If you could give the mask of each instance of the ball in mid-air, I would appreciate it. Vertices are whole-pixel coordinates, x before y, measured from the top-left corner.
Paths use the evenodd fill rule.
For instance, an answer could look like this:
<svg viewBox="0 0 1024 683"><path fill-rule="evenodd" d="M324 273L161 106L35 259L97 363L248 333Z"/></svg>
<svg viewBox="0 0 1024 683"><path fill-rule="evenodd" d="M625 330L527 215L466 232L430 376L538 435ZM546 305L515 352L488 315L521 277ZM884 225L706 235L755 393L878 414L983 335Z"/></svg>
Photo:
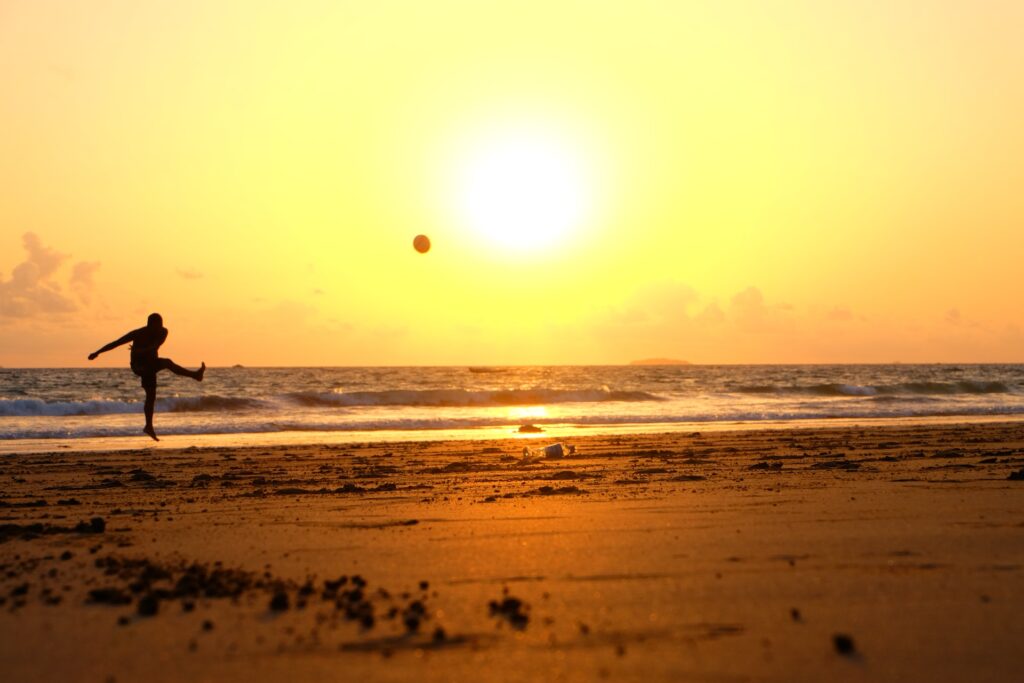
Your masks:
<svg viewBox="0 0 1024 683"><path fill-rule="evenodd" d="M422 253L428 252L431 246L430 240L426 235L420 234L415 237L413 241L413 245L417 252Z"/></svg>

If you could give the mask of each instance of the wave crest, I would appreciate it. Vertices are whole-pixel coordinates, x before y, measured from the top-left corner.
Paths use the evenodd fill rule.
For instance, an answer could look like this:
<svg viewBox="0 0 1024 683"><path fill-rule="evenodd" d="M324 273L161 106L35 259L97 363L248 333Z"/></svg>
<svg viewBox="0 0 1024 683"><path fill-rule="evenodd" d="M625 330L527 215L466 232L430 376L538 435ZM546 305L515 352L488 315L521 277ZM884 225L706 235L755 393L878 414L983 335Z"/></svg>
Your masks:
<svg viewBox="0 0 1024 683"><path fill-rule="evenodd" d="M1015 393L1014 387L1005 383L997 381L964 380L955 382L912 382L878 386L837 383L799 385L745 385L735 388L738 393L759 394L788 394L822 396L857 396L900 395L923 396L969 394L984 394Z"/></svg>
<svg viewBox="0 0 1024 683"><path fill-rule="evenodd" d="M367 391L357 392L298 392L285 395L289 400L300 405L310 407L416 406L431 407L487 407L520 406L561 403L661 401L661 397L642 391L617 391L604 388L599 390L565 390L543 389L476 391L457 389Z"/></svg>
<svg viewBox="0 0 1024 683"><path fill-rule="evenodd" d="M143 404L139 401L123 401L98 399L85 401L46 401L39 399L0 399L0 417L40 417L44 416L67 417L102 415L129 414L141 412ZM174 397L158 399L156 409L160 412L192 412L237 411L255 409L264 405L260 400L245 398L208 395L192 397Z"/></svg>

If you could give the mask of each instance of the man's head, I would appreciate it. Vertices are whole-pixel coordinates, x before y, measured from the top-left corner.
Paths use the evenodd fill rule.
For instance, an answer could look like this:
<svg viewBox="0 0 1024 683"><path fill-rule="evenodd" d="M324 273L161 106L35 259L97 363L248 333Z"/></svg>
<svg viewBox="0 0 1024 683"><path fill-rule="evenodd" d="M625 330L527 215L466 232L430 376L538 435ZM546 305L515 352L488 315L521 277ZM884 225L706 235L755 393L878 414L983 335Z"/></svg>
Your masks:
<svg viewBox="0 0 1024 683"><path fill-rule="evenodd" d="M147 325L151 328L161 328L163 323L162 316L158 313L153 313L148 316Z"/></svg>

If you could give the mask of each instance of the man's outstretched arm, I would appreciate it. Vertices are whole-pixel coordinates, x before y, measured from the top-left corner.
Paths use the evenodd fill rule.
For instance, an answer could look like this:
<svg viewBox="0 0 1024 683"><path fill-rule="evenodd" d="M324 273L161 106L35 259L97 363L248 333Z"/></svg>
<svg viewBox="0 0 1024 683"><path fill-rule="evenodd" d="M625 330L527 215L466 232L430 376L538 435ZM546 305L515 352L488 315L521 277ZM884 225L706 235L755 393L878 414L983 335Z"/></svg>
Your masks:
<svg viewBox="0 0 1024 683"><path fill-rule="evenodd" d="M98 350L88 355L88 360L93 360L101 354L111 350L131 341L133 337L133 332L129 332L120 338L107 344Z"/></svg>

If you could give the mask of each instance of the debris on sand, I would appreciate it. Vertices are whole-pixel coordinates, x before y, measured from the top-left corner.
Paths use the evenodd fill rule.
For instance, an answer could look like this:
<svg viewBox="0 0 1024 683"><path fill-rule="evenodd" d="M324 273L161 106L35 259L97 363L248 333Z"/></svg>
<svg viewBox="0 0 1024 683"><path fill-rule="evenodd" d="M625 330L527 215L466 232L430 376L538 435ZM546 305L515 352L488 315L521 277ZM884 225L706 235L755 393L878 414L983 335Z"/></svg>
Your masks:
<svg viewBox="0 0 1024 683"><path fill-rule="evenodd" d="M523 601L515 597L507 596L500 601L490 601L489 606L489 612L491 616L508 622L515 630L523 630L527 627L529 620L528 612L529 608Z"/></svg>
<svg viewBox="0 0 1024 683"><path fill-rule="evenodd" d="M23 525L13 524L0 524L0 543L17 538L24 540L31 540L46 535L73 533L82 534L101 534L105 532L106 526L105 520L100 517L95 517L90 520L79 522L75 527L68 527L39 523Z"/></svg>
<svg viewBox="0 0 1024 683"><path fill-rule="evenodd" d="M575 486L554 487L550 486L542 486L534 491L527 494L528 495L538 495L542 496L561 495L584 494L588 492Z"/></svg>
<svg viewBox="0 0 1024 683"><path fill-rule="evenodd" d="M575 455L576 451L575 445L565 446L561 443L555 443L539 448L534 448L524 447L522 452L524 460L528 458L559 459L570 456Z"/></svg>
<svg viewBox="0 0 1024 683"><path fill-rule="evenodd" d="M707 477L700 475L683 474L675 477L670 478L669 481L680 482L703 481L707 479Z"/></svg>
<svg viewBox="0 0 1024 683"><path fill-rule="evenodd" d="M748 470L780 471L783 466L783 462L772 462L762 461L749 466Z"/></svg>
<svg viewBox="0 0 1024 683"><path fill-rule="evenodd" d="M89 590L88 602L98 604L121 605L130 604L132 600L131 596L126 592L118 588L110 587Z"/></svg>
<svg viewBox="0 0 1024 683"><path fill-rule="evenodd" d="M845 470L855 470L860 468L860 464L858 462L843 460L832 460L828 461L816 462L809 467L812 469L822 469Z"/></svg>

